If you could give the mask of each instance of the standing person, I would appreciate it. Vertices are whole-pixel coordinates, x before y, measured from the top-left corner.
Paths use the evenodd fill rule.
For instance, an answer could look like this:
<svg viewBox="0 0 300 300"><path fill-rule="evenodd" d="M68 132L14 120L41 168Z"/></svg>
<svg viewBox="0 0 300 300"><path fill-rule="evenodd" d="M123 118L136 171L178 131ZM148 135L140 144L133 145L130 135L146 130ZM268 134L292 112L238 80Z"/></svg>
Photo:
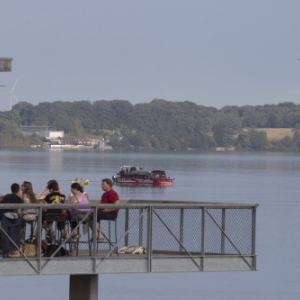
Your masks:
<svg viewBox="0 0 300 300"><path fill-rule="evenodd" d="M44 199L46 204L63 204L65 201L65 195L61 193L59 189L58 182L55 180L49 180L46 187L39 193L38 194L39 198L47 192L49 192L45 197ZM46 237L48 242L52 242L54 238L55 238L54 233L52 230L52 222L50 222L44 223L46 221L45 219L47 215L47 213L56 214L62 214L62 209L48 209L46 213L43 216L43 224L43 228L46 229L47 233ZM61 232L61 237L64 238L66 237L65 222L66 221L58 221L57 223L57 227Z"/></svg>
<svg viewBox="0 0 300 300"><path fill-rule="evenodd" d="M24 202L26 204L37 204L38 202L33 190L31 182L26 181L25 180L21 186L21 198ZM23 212L23 219L26 221L32 221L36 220L37 214L37 209L33 208L31 209L24 209Z"/></svg>
<svg viewBox="0 0 300 300"><path fill-rule="evenodd" d="M101 185L102 189L104 192L102 195L100 203L103 204L119 204L120 202L119 197L116 191L114 191L112 187L113 183L111 179L107 178L103 178L102 181ZM111 208L112 209L108 208L104 209L99 209L97 212L97 241L102 241L104 237L101 231L100 226L100 221L103 220L115 220L117 217L119 209ZM90 225L92 228L92 222L91 220Z"/></svg>

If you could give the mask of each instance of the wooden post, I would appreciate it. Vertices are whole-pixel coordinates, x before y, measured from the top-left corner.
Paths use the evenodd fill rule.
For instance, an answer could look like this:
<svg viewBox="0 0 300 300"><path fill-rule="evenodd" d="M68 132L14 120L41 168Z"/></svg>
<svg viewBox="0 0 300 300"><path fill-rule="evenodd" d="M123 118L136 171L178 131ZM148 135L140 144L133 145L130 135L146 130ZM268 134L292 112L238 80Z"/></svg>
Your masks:
<svg viewBox="0 0 300 300"><path fill-rule="evenodd" d="M69 300L98 300L98 274L85 274L81 275L70 275L69 294Z"/></svg>

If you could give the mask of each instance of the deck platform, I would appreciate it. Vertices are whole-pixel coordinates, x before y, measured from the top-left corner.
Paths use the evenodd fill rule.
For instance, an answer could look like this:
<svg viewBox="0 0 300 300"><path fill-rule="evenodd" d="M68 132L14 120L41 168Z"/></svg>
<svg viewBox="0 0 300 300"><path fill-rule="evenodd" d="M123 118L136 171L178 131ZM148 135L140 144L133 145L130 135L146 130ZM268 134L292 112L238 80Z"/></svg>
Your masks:
<svg viewBox="0 0 300 300"><path fill-rule="evenodd" d="M68 238L62 241L61 247L67 250L69 255L60 257L43 255L42 250L38 249L35 257L28 257L21 254L21 258L7 258L3 257L0 261L0 275L33 275L80 274L133 273L186 272L225 271L256 271L255 237L256 233L256 205L225 203L184 202L166 201L162 202L145 200L127 200L116 206L120 209L117 222L101 221L101 229L105 235L106 240L96 243L91 242L91 237L96 238L95 232L82 223L77 226L80 231L80 238L78 244L70 243ZM123 246L142 246L147 254L123 254L118 252ZM36 223L37 229L41 233L38 237L39 242L45 239L45 234L41 229L41 212L47 205L40 204L36 206L39 211L39 217ZM107 206L93 203L88 206L93 211ZM71 205L61 205L65 209L71 209ZM0 209L6 208L13 205L0 205ZM30 231L27 227L25 240ZM94 229L96 224L94 220Z"/></svg>

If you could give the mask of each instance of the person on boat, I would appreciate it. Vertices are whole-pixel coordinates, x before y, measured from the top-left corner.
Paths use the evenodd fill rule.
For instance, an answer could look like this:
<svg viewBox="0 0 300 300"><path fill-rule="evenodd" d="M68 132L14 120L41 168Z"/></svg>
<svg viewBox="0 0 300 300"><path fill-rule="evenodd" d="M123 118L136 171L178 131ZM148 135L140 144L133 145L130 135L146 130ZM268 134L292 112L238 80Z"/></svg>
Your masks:
<svg viewBox="0 0 300 300"><path fill-rule="evenodd" d="M104 178L101 183L101 187L104 192L102 195L100 202L102 204L119 204L120 202L119 197L116 191L115 192L112 188L113 184L112 180L108 178ZM97 212L97 241L101 242L104 238L104 237L101 231L100 225L100 221L103 220L114 220L116 219L118 215L119 209L111 208L112 209L108 208L104 209L99 209ZM91 229L93 223L91 219L90 224Z"/></svg>
<svg viewBox="0 0 300 300"><path fill-rule="evenodd" d="M70 210L70 213L69 218L71 226L72 232L71 239L68 241L72 241L76 242L79 238L78 229L75 229L78 224L78 221L81 221L86 215L90 210L89 208L78 208L78 206L75 210L75 208ZM89 204L89 200L87 196L84 194L82 185L77 182L75 182L71 184L71 194L68 199L67 202L68 204L81 205ZM88 217L87 220L88 222Z"/></svg>
<svg viewBox="0 0 300 300"><path fill-rule="evenodd" d="M66 198L64 194L62 194L59 188L58 182L55 180L51 180L47 182L47 186L41 191L37 194L37 198L40 199L43 197L46 204L62 204L64 203ZM62 209L48 209L47 211L43 213L43 220L42 218L43 223L42 225L45 230L47 231L46 238L48 243L51 243L55 238L54 232L52 230L52 226L53 222L51 222L47 221L47 214L53 214L62 215ZM58 221L57 223L57 227L61 232L61 237L64 238L66 237L67 233L65 229L65 221Z"/></svg>
<svg viewBox="0 0 300 300"><path fill-rule="evenodd" d="M24 181L21 186L21 198L25 204L37 204L38 202L33 190L31 182L25 181ZM23 212L23 218L24 220L29 222L31 221L35 221L37 216L37 209L33 208L31 209L24 209Z"/></svg>

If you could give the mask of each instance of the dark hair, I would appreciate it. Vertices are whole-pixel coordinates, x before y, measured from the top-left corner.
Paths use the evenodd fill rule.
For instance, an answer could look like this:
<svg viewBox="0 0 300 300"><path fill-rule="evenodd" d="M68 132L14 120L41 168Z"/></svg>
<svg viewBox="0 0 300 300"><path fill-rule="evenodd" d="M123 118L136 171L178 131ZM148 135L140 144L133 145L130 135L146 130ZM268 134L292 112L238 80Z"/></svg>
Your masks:
<svg viewBox="0 0 300 300"><path fill-rule="evenodd" d="M71 184L71 189L76 189L76 190L81 192L82 194L83 192L83 187L77 182L75 182Z"/></svg>
<svg viewBox="0 0 300 300"><path fill-rule="evenodd" d="M13 183L11 186L11 192L14 194L19 192L20 190L20 185L17 183Z"/></svg>
<svg viewBox="0 0 300 300"><path fill-rule="evenodd" d="M52 180L48 181L47 185L47 189L57 191L59 190L58 182L55 180Z"/></svg>
<svg viewBox="0 0 300 300"><path fill-rule="evenodd" d="M103 178L105 179L101 179L103 180L101 181L107 183L111 188L113 185L113 184L112 180L108 178Z"/></svg>

